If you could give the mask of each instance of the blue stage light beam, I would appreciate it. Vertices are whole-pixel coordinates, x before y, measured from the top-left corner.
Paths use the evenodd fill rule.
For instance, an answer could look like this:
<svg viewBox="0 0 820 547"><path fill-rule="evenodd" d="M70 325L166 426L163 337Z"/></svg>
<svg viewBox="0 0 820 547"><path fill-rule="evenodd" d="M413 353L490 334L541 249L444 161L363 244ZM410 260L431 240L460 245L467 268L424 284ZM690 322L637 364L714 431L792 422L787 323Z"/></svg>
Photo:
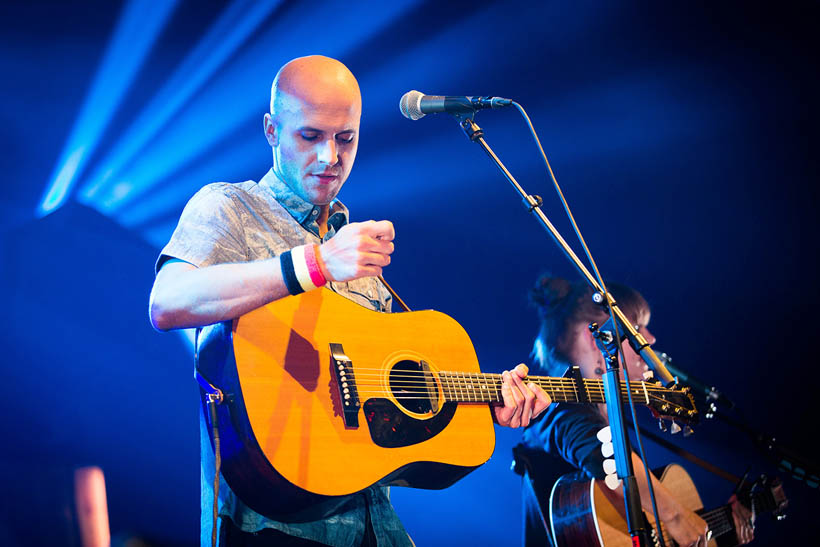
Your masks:
<svg viewBox="0 0 820 547"><path fill-rule="evenodd" d="M150 142L129 169L109 181L88 203L104 214L112 214L126 206L131 201L195 160L257 114L259 127L268 102L267 94L273 74L272 69L297 56L317 52L343 58L344 54L396 19L415 4L418 0L402 0L384 4L378 11L365 4L354 3L339 11L334 2L296 4L262 36L217 74L215 79L199 94L194 97L176 119ZM333 13L333 28L355 28L355 32L320 32L316 30L316 13Z"/></svg>
<svg viewBox="0 0 820 547"><path fill-rule="evenodd" d="M157 37L177 3L177 0L130 0L123 10L91 87L53 172L42 199L36 211L38 216L44 216L62 205L97 145L102 134Z"/></svg>
<svg viewBox="0 0 820 547"><path fill-rule="evenodd" d="M398 106L399 93L428 80L448 89L457 83L469 80L469 66L454 66L445 59L435 62L441 51L460 52L468 56L472 46L464 41L464 33L477 26L490 24L497 15L496 9L487 8L444 28L437 36L425 40L390 62L357 75L364 95L366 125L363 129L363 140L386 131L395 131L395 126L410 122L400 117ZM112 216L123 226L139 230L148 241L160 245L170 237L173 226L166 223L167 217L177 215L182 204L208 181L226 180L230 173L260 177L260 158L268 158L260 127L259 134L242 142L233 140L213 149L190 167L158 183L157 188L135 198ZM378 162L378 169L384 168L384 162L360 156L351 178L362 182L350 186L353 199L361 192L364 196L373 194L368 182L375 171L367 165L372 161ZM386 150L392 161L402 161L392 153L406 153L409 146L425 157L425 149L434 143L430 139L422 143L403 143L401 150ZM446 133L436 138L434 150L449 150L453 135ZM129 182L121 182L122 186L119 192L112 188L110 193L113 200L126 193L130 186ZM427 180L430 175L429 171L417 173L419 180ZM403 168L413 170L411 165Z"/></svg>
<svg viewBox="0 0 820 547"><path fill-rule="evenodd" d="M101 162L79 191L78 198L81 202L89 203L108 180L116 180L118 174L185 104L196 92L248 38L265 20L270 13L280 4L282 0L236 0L227 7L210 27L206 34L186 57L151 101L141 112L129 128L116 143L110 153Z"/></svg>
<svg viewBox="0 0 820 547"><path fill-rule="evenodd" d="M168 181L158 184L155 190L145 193L121 210L114 218L121 225L130 229L146 228L156 219L177 219L182 205L207 182L223 180L231 173L244 173L248 176L261 177L266 169L264 161L271 157L260 126L258 134L248 138L235 139L220 147L201 161ZM163 245L170 238L171 230L161 235L159 246ZM153 238L146 238L149 242L154 243Z"/></svg>

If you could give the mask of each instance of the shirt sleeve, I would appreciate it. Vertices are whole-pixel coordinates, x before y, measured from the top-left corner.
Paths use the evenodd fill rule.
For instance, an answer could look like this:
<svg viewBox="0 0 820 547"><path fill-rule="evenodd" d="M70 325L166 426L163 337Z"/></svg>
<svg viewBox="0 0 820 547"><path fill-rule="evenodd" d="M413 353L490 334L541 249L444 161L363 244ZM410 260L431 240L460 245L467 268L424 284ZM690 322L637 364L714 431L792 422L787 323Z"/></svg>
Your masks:
<svg viewBox="0 0 820 547"><path fill-rule="evenodd" d="M524 441L528 448L544 451L564 460L575 468L583 470L590 478L601 479L605 478L603 467L604 458L600 449L601 445L596 436L598 431L607 425L606 420L591 406L556 403L549 406L543 417L525 431Z"/></svg>
<svg viewBox="0 0 820 547"><path fill-rule="evenodd" d="M215 183L204 187L193 196L184 208L178 224L167 245L163 248L155 266L155 274L169 259L179 259L199 267L203 267L219 263L244 262L248 260L247 246L241 216L230 191L232 185L225 183Z"/></svg>

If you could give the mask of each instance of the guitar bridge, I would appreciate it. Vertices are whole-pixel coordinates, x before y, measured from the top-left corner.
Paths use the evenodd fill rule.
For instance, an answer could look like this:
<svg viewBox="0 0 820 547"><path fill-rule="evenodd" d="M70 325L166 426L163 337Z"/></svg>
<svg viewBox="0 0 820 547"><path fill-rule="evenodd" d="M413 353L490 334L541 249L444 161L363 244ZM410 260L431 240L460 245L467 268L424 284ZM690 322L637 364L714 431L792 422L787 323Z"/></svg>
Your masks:
<svg viewBox="0 0 820 547"><path fill-rule="evenodd" d="M345 355L342 345L337 343L329 343L330 353L336 377L343 412L342 413L346 427L358 428L358 413L360 408L360 404L352 362L350 358Z"/></svg>

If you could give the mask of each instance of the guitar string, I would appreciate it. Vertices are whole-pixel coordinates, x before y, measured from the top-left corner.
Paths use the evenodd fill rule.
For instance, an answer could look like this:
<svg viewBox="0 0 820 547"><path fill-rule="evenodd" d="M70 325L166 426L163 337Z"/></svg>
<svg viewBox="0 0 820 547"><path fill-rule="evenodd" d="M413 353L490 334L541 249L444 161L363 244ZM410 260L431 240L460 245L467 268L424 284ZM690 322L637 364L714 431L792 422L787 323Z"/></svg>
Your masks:
<svg viewBox="0 0 820 547"><path fill-rule="evenodd" d="M386 377L379 375L359 375L350 377L348 381L364 384L377 380L381 381L373 385L381 385L385 380L392 385L412 386L451 385L471 389L483 386L495 386L502 385L503 381L499 379L478 379L461 377L453 378L426 379ZM529 380L538 385L552 389L565 389L571 391L576 391L576 383L544 382ZM595 392L604 392L603 386L598 385L586 386L586 391ZM660 389L651 389L647 387L647 391L653 395L657 393L668 394L670 390ZM632 393L644 395L643 387L639 384L632 388ZM624 392L628 389L622 384L621 388Z"/></svg>
<svg viewBox="0 0 820 547"><path fill-rule="evenodd" d="M444 399L456 402L499 402L503 399L498 392L494 393L481 393L466 395L461 395L457 393L443 393ZM389 397L398 400L430 400L431 396L422 394L398 394L388 391L383 390L379 391L363 391L358 394L359 398L383 397ZM552 397L554 402L581 403L574 395L564 394L558 394L564 396ZM596 404L605 403L605 399L593 399L588 402ZM668 413L683 420L687 416L675 416L673 412Z"/></svg>
<svg viewBox="0 0 820 547"><path fill-rule="evenodd" d="M425 380L395 380L386 382L394 389L404 388L408 389L435 388L442 387L442 389L475 392L491 389L496 389L504 384L498 380L469 382L463 382L467 379L457 379L461 382L455 383L445 379L440 382ZM386 388L385 382L373 382L369 379L354 378L351 382L357 386ZM549 384L545 386L541 384L541 387L551 391L560 391L575 392L575 384ZM603 388L594 385L592 389L587 388L587 392L594 395L604 393ZM675 404L657 396L654 391L648 393L650 400L665 401L671 404ZM646 392L639 388L633 388L633 393L645 399ZM626 386L621 386L622 395L627 392ZM658 393L666 394L666 391L658 391Z"/></svg>
<svg viewBox="0 0 820 547"><path fill-rule="evenodd" d="M479 389L492 389L503 385L503 381L496 379L475 379L459 377L455 378L441 378L437 381L428 379L388 379L388 383L395 388L408 388L423 387L427 388L440 386L445 389L452 389L472 391ZM570 391L575 392L576 386L574 382L565 383L557 382L536 382L535 383L552 390ZM354 376L350 382L360 386L375 386L384 387L385 381L372 382L374 376L360 375L358 377ZM663 400L654 393L668 394L669 390L661 389L648 390L650 396L654 399ZM587 386L586 392L594 393L604 393L603 386ZM645 393L641 386L632 388L632 392L643 397ZM627 387L622 384L621 389L622 393L626 393ZM382 380L383 376L375 375L377 380Z"/></svg>
<svg viewBox="0 0 820 547"><path fill-rule="evenodd" d="M375 384L359 383L356 388L360 394L366 394L387 395L396 391L404 391L415 394L433 389L439 391L437 384L432 383L421 386L412 386L397 384L385 386L380 383ZM500 393L501 385L497 384L480 389L473 389L465 387L441 386L441 391L452 395L465 394L469 397L475 397L487 393ZM548 391L552 397L558 397L571 398L572 401L580 399L575 391L570 389L553 389ZM655 402L665 404L678 408L684 407L668 400L650 394L649 398L641 397L641 401ZM605 393L601 391L588 393L590 397L599 398L602 403L605 399ZM637 391L636 395L644 395ZM622 394L627 391L624 387Z"/></svg>
<svg viewBox="0 0 820 547"><path fill-rule="evenodd" d="M697 513L705 521L713 534L713 539L728 532L734 528L733 524L729 520L731 517L727 513L727 505L710 510ZM665 541L668 545L672 545L672 539L668 532L665 525L661 522L661 533Z"/></svg>
<svg viewBox="0 0 820 547"><path fill-rule="evenodd" d="M374 384L368 384L367 379L375 378L382 380L386 376L392 379L392 389L438 389L438 385L453 399L461 397L467 402L478 402L480 396L493 395L497 399L499 390L503 382L501 374L486 373L439 371L395 371L387 372L382 368L370 368L362 367L353 370L353 379L361 396L385 396L392 395L398 399L428 399L430 396L404 395L397 395L385 387L381 381ZM552 397L564 399L558 402L572 402L578 400L576 380L571 378L541 377L523 379L535 383L551 392ZM639 382L632 392L645 400L645 395L651 395L645 403L654 402L664 404L687 411L686 407L657 396L653 393L669 394L677 392L654 384ZM605 399L602 380L582 379L587 393L593 397L600 396L602 403ZM626 385L621 385L622 395L627 393ZM364 388L376 387L378 390L358 389L360 385ZM567 393L572 391L572 399ZM348 365L345 370L350 370Z"/></svg>
<svg viewBox="0 0 820 547"><path fill-rule="evenodd" d="M353 380L360 383L373 378L380 379L387 378L392 383L400 383L404 385L418 384L423 385L436 384L436 378L430 379L421 374L380 374L354 373ZM460 388L478 385L499 385L504 382L500 377L477 377L448 375L446 376L438 376L439 383L458 383ZM524 378L522 381L535 383L543 387L545 385L551 388L560 387L569 390L576 390L575 380L549 379L537 378ZM666 394L677 393L673 390L648 384L633 382L633 393L642 395L645 389L650 392ZM590 381L585 380L585 387L587 391L604 391L603 385L594 380ZM626 386L622 384L621 388L625 392ZM469 385L464 383L469 381Z"/></svg>
<svg viewBox="0 0 820 547"><path fill-rule="evenodd" d="M443 371L438 373L419 371L385 372L385 369L377 368L356 368L353 372L354 378L371 377L381 378L385 377L414 379L419 378L418 382L429 382L428 377L432 375L448 381L452 380L457 381L471 380L488 382L492 381L499 382L503 381L500 374L486 373L460 372ZM523 381L530 381L540 385L545 383L549 385L558 384L565 385L570 389L576 389L576 379L549 377L525 377ZM646 382L634 382L631 384L639 386L634 389L642 392L644 387L649 390L661 393L679 393L672 389ZM603 389L603 381L583 378L583 381L587 389ZM372 373L370 371L377 371Z"/></svg>
<svg viewBox="0 0 820 547"><path fill-rule="evenodd" d="M397 400L430 399L430 395L424 395L419 389L415 392L409 391L405 394L396 392L401 387L394 387L391 391L380 384L369 385L365 384L364 388L357 388L357 393L361 398L382 396L384 397L391 396ZM483 402L499 401L500 386L479 391L467 389L462 389L446 386L442 388L445 398L458 399L464 402L473 402L487 396L491 397L491 401L480 400ZM551 397L559 402L580 402L574 391L570 390L556 390L550 393ZM657 397L651 397L649 401L658 403L667 404L674 408L685 408ZM596 403L605 403L605 393L591 393L594 399L589 402ZM436 384L431 384L427 387L434 387ZM686 416L677 416L682 419ZM595 398L596 394L601 398Z"/></svg>

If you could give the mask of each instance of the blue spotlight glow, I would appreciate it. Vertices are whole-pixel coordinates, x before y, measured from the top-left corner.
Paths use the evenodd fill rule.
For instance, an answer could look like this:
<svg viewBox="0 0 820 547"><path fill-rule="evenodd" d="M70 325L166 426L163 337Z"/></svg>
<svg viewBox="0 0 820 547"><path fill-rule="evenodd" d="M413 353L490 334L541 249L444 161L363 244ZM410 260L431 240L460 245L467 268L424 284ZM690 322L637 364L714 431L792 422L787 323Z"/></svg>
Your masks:
<svg viewBox="0 0 820 547"><path fill-rule="evenodd" d="M245 173L261 178L265 170L264 160L270 158L270 152L265 150L264 138L261 131L254 137L235 140L209 154L206 161L197 162L193 167L173 177L173 181L166 184L160 183L154 191L145 193L120 211L114 219L127 228L143 227L153 220L170 216L176 221L181 204L185 202L208 181L226 180L230 173ZM164 234L165 241L170 237L171 230Z"/></svg>
<svg viewBox="0 0 820 547"><path fill-rule="evenodd" d="M84 156L85 150L85 146L79 146L71 152L69 157L64 161L58 173L53 177L54 181L50 189L46 194L40 206L39 212L42 216L55 209L62 203L69 188L77 172L79 164Z"/></svg>
<svg viewBox="0 0 820 547"><path fill-rule="evenodd" d="M97 189L88 203L106 215L122 210L128 203L203 155L257 113L261 134L262 116L267 109L267 94L273 74L272 70L294 57L315 52L343 58L345 52L351 50L390 23L415 4L417 0L405 0L386 3L382 9L373 11L369 6L354 3L339 11L331 1L322 6L296 4L261 36L247 47L198 94L193 96L170 125L166 125L144 148L129 168L110 178L101 188ZM355 33L315 33L315 12L334 12L334 27L356 29ZM113 196L113 188L122 181L128 181L133 187L125 197Z"/></svg>
<svg viewBox="0 0 820 547"><path fill-rule="evenodd" d="M101 136L159 33L176 4L176 0L130 0L121 15L98 71L61 155L54 169L48 186L37 210L38 217L57 209L68 196L72 187L98 143Z"/></svg>
<svg viewBox="0 0 820 547"><path fill-rule="evenodd" d="M115 180L116 176L186 103L191 97L246 40L281 2L277 0L258 1L252 0L237 0L230 4L223 12L194 49L190 52L168 80L121 138L84 185L79 194L79 200L88 204L108 180Z"/></svg>

